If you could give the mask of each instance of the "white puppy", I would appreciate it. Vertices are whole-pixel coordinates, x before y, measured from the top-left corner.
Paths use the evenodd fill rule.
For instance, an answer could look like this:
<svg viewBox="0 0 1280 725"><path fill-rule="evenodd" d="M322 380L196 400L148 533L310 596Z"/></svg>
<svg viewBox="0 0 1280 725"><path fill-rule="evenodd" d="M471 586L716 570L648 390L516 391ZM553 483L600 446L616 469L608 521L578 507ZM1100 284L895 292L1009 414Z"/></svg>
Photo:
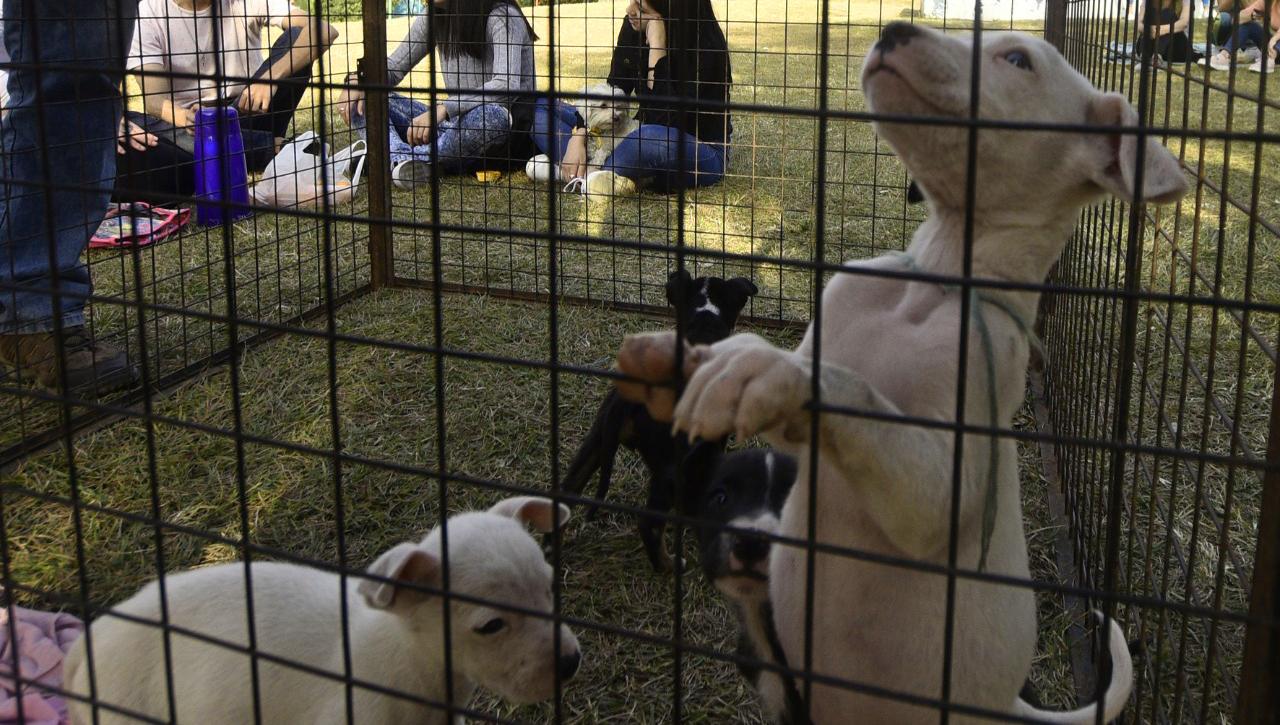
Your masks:
<svg viewBox="0 0 1280 725"><path fill-rule="evenodd" d="M578 113L582 116L586 127L587 160L588 172L599 169L621 140L640 126L635 118L636 108L630 96L620 89L605 83L599 83L583 89L584 97L577 106ZM545 153L530 158L526 165L526 174L532 180L540 182L552 179L573 182L577 180L564 180L559 169L552 169L549 158Z"/></svg>
<svg viewBox="0 0 1280 725"><path fill-rule="evenodd" d="M605 83L599 83L586 89L584 98L579 106L579 112L583 117L587 128L588 162L593 169L599 169L621 140L640 126L635 117L636 110L629 96L622 90Z"/></svg>
<svg viewBox="0 0 1280 725"><path fill-rule="evenodd" d="M296 565L264 562L251 564L257 651L343 676L343 650L339 594L347 595L352 676L358 681L438 703L446 701L443 598L404 586L442 586L441 534L438 526L420 542L399 544L376 559L368 572L402 585L351 576L343 593L338 575ZM547 619L454 599L449 609L454 703L464 707L477 685L519 704L550 698L557 669L563 681L575 673L581 658L578 642L567 626L559 627L560 659L553 657L556 627ZM543 532L552 531L555 508L549 500L535 497L508 498L485 512L468 512L448 521L449 587L455 593L550 614L552 570L523 523ZM160 627L133 623L106 613L92 623L93 668L99 700L162 720L169 720L164 652ZM254 721L250 661L246 653L175 633L171 635L173 683L178 722L237 725ZM231 563L165 576L169 619L173 625L240 646L248 646L243 563ZM346 703L343 682L259 658L258 673L262 723L346 723ZM356 685L353 696L355 719L367 723L450 723L446 711ZM112 611L155 622L160 621L158 587L154 581ZM68 689L87 696L90 691L83 636L65 663ZM92 723L88 705L73 702L73 721ZM102 722L137 722L101 709ZM559 524L569 520L569 508L559 505Z"/></svg>
<svg viewBox="0 0 1280 725"><path fill-rule="evenodd" d="M976 55L971 38L893 22L867 58L861 79L870 108L876 113L965 119L970 112L971 62L980 62L979 117L1006 121L1096 125L1115 130L1094 134L983 128L978 133L973 219L972 277L1019 283L1040 284L1072 234L1082 208L1107 193L1131 201L1140 171L1146 201L1174 202L1187 188L1177 160L1153 138L1143 146L1119 127L1136 125L1137 114L1121 95L1099 92L1045 41L1020 33L986 33ZM820 415L817 442L810 437L811 374L815 340L813 325L796 351L782 351L756 336L741 334L686 354L687 387L674 410L674 428L705 439L762 432L772 445L797 457L802 467L783 509L781 533L804 540L809 535L809 446L818 445L816 541L943 566L948 561L955 437L953 430L831 412ZM892 146L927 197L929 213L904 253L850 264L827 285L822 300L820 394L824 405L951 423L956 420L962 293L957 286L855 273L879 270L962 277L969 131L966 127L878 122L874 128ZM946 576L822 552L815 557L812 661L815 672L912 696L941 698L947 602ZM955 593L950 697L954 703L1056 722L1093 722L1094 705L1067 713L1038 712L1016 698L1031 666L1036 637L1033 590L959 577ZM964 423L1008 429L1024 400L1030 329L1039 297L1037 292L985 289L971 299L964 384ZM957 565L973 571L984 549L984 512L994 514L985 569L992 573L1029 580L1014 440L966 433L960 471ZM789 663L803 664L807 552L803 548L775 545L768 573L777 629ZM814 723L846 723L851 713L868 723L937 722L937 709L816 683L810 703ZM618 357L624 372L654 381L672 373L670 336L633 336ZM1132 685L1132 664L1118 626L1108 632L1114 673L1104 698L1106 719L1121 711ZM620 385L627 397L646 400L657 417L670 410L673 391L653 385ZM959 711L952 722L980 720Z"/></svg>

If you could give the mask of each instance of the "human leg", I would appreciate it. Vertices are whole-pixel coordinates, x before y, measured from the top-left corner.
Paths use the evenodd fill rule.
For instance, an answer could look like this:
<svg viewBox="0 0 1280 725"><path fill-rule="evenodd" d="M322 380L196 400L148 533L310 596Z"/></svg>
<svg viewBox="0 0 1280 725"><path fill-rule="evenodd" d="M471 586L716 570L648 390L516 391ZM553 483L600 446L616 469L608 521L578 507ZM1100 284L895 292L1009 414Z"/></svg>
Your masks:
<svg viewBox="0 0 1280 725"><path fill-rule="evenodd" d="M117 171L112 198L116 201L144 201L161 204L172 203L175 197L191 197L194 193L194 148L192 135L158 118L132 111L125 111L126 119L156 137L156 145L139 151L126 143L124 155L117 154Z"/></svg>
<svg viewBox="0 0 1280 725"><path fill-rule="evenodd" d="M275 157L278 140L285 138L299 103L306 93L313 69L308 65L285 78L267 79L277 82L266 112L243 115L240 122L247 164L251 171L260 171ZM253 75L255 79L266 79L271 67L291 52L293 44L301 33L301 27L287 29L273 44L267 57Z"/></svg>
<svg viewBox="0 0 1280 725"><path fill-rule="evenodd" d="M1193 58L1193 50L1189 39L1185 33L1180 32L1166 35L1162 39L1161 47L1159 51L1161 57L1171 63L1185 63Z"/></svg>
<svg viewBox="0 0 1280 725"><path fill-rule="evenodd" d="M433 142L411 147L408 153L392 151L393 179L402 187L424 182L434 173L456 173L466 171L476 159L500 144L508 137L512 126L511 114L505 106L498 104L482 104L458 117L447 119L436 126Z"/></svg>
<svg viewBox="0 0 1280 725"><path fill-rule="evenodd" d="M1265 32L1257 22L1246 22L1233 26L1228 36L1220 49L1209 59L1208 64L1214 68L1221 70L1226 70L1235 62L1237 53L1250 46L1259 47L1265 43Z"/></svg>
<svg viewBox="0 0 1280 725"><path fill-rule="evenodd" d="M1215 33L1214 45L1220 47L1224 45L1230 37L1233 25L1233 18L1231 13L1220 13Z"/></svg>
<svg viewBox="0 0 1280 725"><path fill-rule="evenodd" d="M556 165L564 155L574 128L581 123L580 113L568 104L545 97L537 99L533 116L531 135L538 150L549 157Z"/></svg>
<svg viewBox="0 0 1280 725"><path fill-rule="evenodd" d="M1249 45L1260 47L1265 46L1266 38L1265 32L1260 24L1256 22L1239 23L1223 47L1232 52L1238 51Z"/></svg>
<svg viewBox="0 0 1280 725"><path fill-rule="evenodd" d="M62 347L62 368L72 393L100 392L132 381L137 375L124 354L84 335L84 297L92 292L88 268L79 259L106 209L114 179L116 134L122 106L119 88L123 75L124 59L137 11L137 0L68 0L57 4L25 0L4 0L4 41L14 63L9 81L10 108L0 125L0 166L3 170L3 206L0 210L0 360L49 388L60 382L56 351ZM44 65L37 73L32 64Z"/></svg>
<svg viewBox="0 0 1280 725"><path fill-rule="evenodd" d="M622 140L602 165L602 169L635 181L651 180L660 188L668 189L696 187L714 184L723 179L725 164L725 151L723 146L701 142L693 135L672 127L646 123Z"/></svg>
<svg viewBox="0 0 1280 725"><path fill-rule="evenodd" d="M530 159L526 166L526 174L535 181L561 180L560 161L565 155L574 128L580 125L582 120L578 111L568 104L544 97L536 99L532 121L530 135L535 146L541 153Z"/></svg>
<svg viewBox="0 0 1280 725"><path fill-rule="evenodd" d="M403 160L411 156L413 148L407 141L407 133L413 119L425 112L428 108L426 104L392 92L388 97L388 120L389 148L392 161ZM367 139L366 116L353 113L351 119L352 130L362 139Z"/></svg>

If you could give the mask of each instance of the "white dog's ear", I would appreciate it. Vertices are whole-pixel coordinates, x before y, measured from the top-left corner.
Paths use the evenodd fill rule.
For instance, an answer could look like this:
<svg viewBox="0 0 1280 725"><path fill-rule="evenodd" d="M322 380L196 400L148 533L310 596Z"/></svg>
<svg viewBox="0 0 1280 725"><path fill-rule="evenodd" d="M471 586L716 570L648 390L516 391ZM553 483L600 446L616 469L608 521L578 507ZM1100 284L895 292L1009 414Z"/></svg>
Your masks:
<svg viewBox="0 0 1280 725"><path fill-rule="evenodd" d="M440 561L437 556L414 543L401 543L379 556L367 570L371 574L409 584L420 586L439 586ZM386 582L362 579L357 586L357 591L371 608L387 609L399 600L403 602L421 602L429 597L428 593Z"/></svg>
<svg viewBox="0 0 1280 725"><path fill-rule="evenodd" d="M548 533L554 530L557 523L562 527L570 518L570 509L565 504L557 504L546 498L531 496L521 496L502 500L489 509L489 513L513 518L529 526L542 533ZM555 519L555 509L558 505L559 514L558 523Z"/></svg>
<svg viewBox="0 0 1280 725"><path fill-rule="evenodd" d="M1100 187L1119 198L1131 202L1137 197L1135 183L1137 172L1137 137L1134 133L1090 134L1089 143L1097 152L1090 154L1090 179ZM1172 203L1182 197L1188 188L1179 161L1157 139L1147 136L1143 157L1142 200L1154 203ZM1118 93L1098 93L1090 102L1087 117L1089 125L1130 127L1138 125L1138 115L1126 99Z"/></svg>

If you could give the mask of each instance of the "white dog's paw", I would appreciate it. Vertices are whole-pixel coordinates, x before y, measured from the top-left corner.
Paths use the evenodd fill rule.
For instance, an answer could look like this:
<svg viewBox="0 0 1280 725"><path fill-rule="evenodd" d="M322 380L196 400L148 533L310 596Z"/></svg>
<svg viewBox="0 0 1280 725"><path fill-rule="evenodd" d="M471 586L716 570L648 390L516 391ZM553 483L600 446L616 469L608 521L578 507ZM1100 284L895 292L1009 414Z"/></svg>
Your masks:
<svg viewBox="0 0 1280 725"><path fill-rule="evenodd" d="M810 396L810 372L793 353L779 349L755 335L740 334L712 346L690 380L675 410L672 430L685 432L691 438L714 440L732 433L741 439L784 423L798 412Z"/></svg>

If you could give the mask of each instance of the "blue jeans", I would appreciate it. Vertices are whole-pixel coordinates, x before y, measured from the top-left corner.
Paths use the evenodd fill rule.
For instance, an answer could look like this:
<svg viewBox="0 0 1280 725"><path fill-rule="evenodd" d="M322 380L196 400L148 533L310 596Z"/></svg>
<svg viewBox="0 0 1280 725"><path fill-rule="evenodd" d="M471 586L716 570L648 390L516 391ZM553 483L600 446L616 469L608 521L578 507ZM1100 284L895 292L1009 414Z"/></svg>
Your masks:
<svg viewBox="0 0 1280 725"><path fill-rule="evenodd" d="M712 185L724 179L727 145L702 142L691 134L672 127L646 123L622 139L602 164L602 168L634 180L651 180L661 188L670 189ZM557 164L566 151L574 124L581 122L580 114L568 104L541 97L536 103L531 134L536 145Z"/></svg>
<svg viewBox="0 0 1280 725"><path fill-rule="evenodd" d="M388 99L389 139L390 160L392 165L409 160L425 162L444 172L457 174L481 166L480 157L506 141L511 134L512 118L510 111L502 104L482 104L459 116L449 118L435 126L434 135L439 159L434 159L431 142L414 146L407 141L407 133L413 119L430 109L427 104L392 92ZM352 116L352 126L363 139L366 133L364 116Z"/></svg>
<svg viewBox="0 0 1280 725"><path fill-rule="evenodd" d="M1261 24L1255 21L1241 24L1234 29L1224 46L1228 51L1236 51L1251 44L1260 50L1266 49L1267 35Z"/></svg>
<svg viewBox="0 0 1280 725"><path fill-rule="evenodd" d="M0 125L0 186L3 190L3 206L0 210L0 334L49 332L59 317L67 327L83 324L84 296L92 292L88 267L79 260L89 239L106 212L115 175L115 144L122 103L119 87L123 77L124 58L133 30L139 0L71 0L30 2L36 17L26 17L24 0L3 0L4 42L14 64L9 76L10 109ZM44 63L77 68L42 69L40 73L40 109L37 105L36 72L20 64ZM50 290L56 285L61 295L56 305ZM48 189L30 184L75 188Z"/></svg>

